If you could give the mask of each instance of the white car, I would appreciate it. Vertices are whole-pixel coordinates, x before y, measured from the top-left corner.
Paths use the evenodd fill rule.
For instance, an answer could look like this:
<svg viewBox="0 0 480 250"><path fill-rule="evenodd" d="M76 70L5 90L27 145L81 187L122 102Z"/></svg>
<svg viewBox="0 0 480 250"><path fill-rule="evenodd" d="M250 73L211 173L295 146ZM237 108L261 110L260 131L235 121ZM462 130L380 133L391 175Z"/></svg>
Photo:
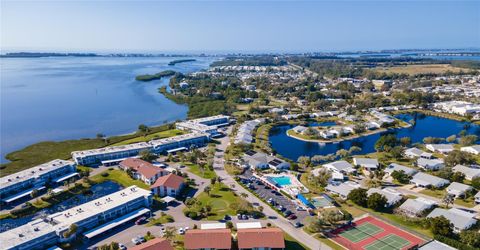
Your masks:
<svg viewBox="0 0 480 250"><path fill-rule="evenodd" d="M188 231L189 229L188 225L187 227L184 228L185 231Z"/></svg>
<svg viewBox="0 0 480 250"><path fill-rule="evenodd" d="M131 240L133 244L137 245L140 244L141 244L141 240L137 237L133 237L135 238L131 238L133 239Z"/></svg>
<svg viewBox="0 0 480 250"><path fill-rule="evenodd" d="M120 243L118 245L120 250L126 250L127 248L124 244Z"/></svg>
<svg viewBox="0 0 480 250"><path fill-rule="evenodd" d="M185 230L183 228L179 228L178 230L178 234L182 235L185 234Z"/></svg>

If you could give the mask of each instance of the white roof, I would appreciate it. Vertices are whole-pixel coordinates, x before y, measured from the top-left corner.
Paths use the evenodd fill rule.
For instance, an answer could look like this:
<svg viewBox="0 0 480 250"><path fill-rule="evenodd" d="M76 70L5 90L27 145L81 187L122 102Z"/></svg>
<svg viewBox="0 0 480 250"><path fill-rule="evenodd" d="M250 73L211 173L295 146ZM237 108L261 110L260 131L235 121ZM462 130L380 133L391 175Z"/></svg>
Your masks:
<svg viewBox="0 0 480 250"><path fill-rule="evenodd" d="M448 184L449 182L448 180L431 175L422 172L418 172L420 173L415 174L412 179L411 182L417 183L425 185L441 186L445 184Z"/></svg>
<svg viewBox="0 0 480 250"><path fill-rule="evenodd" d="M418 172L416 169L411 168L395 163L393 163L389 165L384 171L391 174L392 173L395 171L401 172L399 171L404 171L404 173L408 175L412 175Z"/></svg>
<svg viewBox="0 0 480 250"><path fill-rule="evenodd" d="M201 224L200 229L204 230L205 229L226 229L226 223L208 223L206 224Z"/></svg>
<svg viewBox="0 0 480 250"><path fill-rule="evenodd" d="M430 208L437 203L420 197L419 198L413 199L407 199L399 208L402 210L412 212L416 214L418 214Z"/></svg>
<svg viewBox="0 0 480 250"><path fill-rule="evenodd" d="M353 161L355 165L358 165L363 167L374 168L378 166L378 164L379 164L377 159L363 158L353 158Z"/></svg>
<svg viewBox="0 0 480 250"><path fill-rule="evenodd" d="M57 159L22 171L0 178L0 188L4 188L30 179L38 177L45 174L63 167L68 165L72 165L76 164L72 161L70 161Z"/></svg>
<svg viewBox="0 0 480 250"><path fill-rule="evenodd" d="M398 202L402 199L402 194L393 189L389 188L380 189L376 188L372 188L367 191L368 196L369 196L374 193L377 193L384 196L387 200L388 205L392 205Z"/></svg>
<svg viewBox="0 0 480 250"><path fill-rule="evenodd" d="M419 250L456 250L456 248L451 247L441 242L434 240L426 244L419 248Z"/></svg>
<svg viewBox="0 0 480 250"><path fill-rule="evenodd" d="M452 168L452 170L455 172L459 172L464 174L467 179L471 179L475 177L480 176L480 169L476 168L473 168L462 165L457 165Z"/></svg>
<svg viewBox="0 0 480 250"><path fill-rule="evenodd" d="M155 147L183 141L186 140L208 136L208 134L207 133L203 133L196 132L192 133L186 134L170 137L161 139L153 140L149 142L151 145Z"/></svg>
<svg viewBox="0 0 480 250"><path fill-rule="evenodd" d="M120 152L130 150L138 150L147 149L152 147L152 145L146 142L139 142L139 143L117 146L113 146L102 148L96 149L92 149L80 151L73 151L71 154L73 159L74 158L92 156L110 153Z"/></svg>
<svg viewBox="0 0 480 250"><path fill-rule="evenodd" d="M55 233L55 227L52 225L43 221L41 218L37 220L33 221L26 224L4 232L0 234L0 238L2 242L0 247L3 249L11 249L17 246L22 244L36 239L43 236L50 234Z"/></svg>
<svg viewBox="0 0 480 250"><path fill-rule="evenodd" d="M257 229L262 228L262 226L260 222L241 222L237 223L236 224L236 228L239 229Z"/></svg>
<svg viewBox="0 0 480 250"><path fill-rule="evenodd" d="M328 184L326 188L326 190L331 192L339 194L343 196L348 196L348 195L351 191L360 187L360 185L358 184L353 182L347 181L348 182L341 183L337 185L332 184Z"/></svg>
<svg viewBox="0 0 480 250"><path fill-rule="evenodd" d="M464 214L467 212L464 212L455 208L452 208L448 210L440 208L436 208L426 217L429 218L443 216L447 219L452 223L454 224L455 228L457 228L461 230L467 229L476 223L476 219L472 218L473 217L468 214Z"/></svg>
<svg viewBox="0 0 480 250"><path fill-rule="evenodd" d="M447 188L448 190L461 192L465 192L469 190L474 189L470 186L462 183L454 182L452 182Z"/></svg>
<svg viewBox="0 0 480 250"><path fill-rule="evenodd" d="M417 159L417 163L419 166L426 167L433 167L435 166L444 164L444 163L443 159L431 159L419 158Z"/></svg>
<svg viewBox="0 0 480 250"><path fill-rule="evenodd" d="M354 168L353 165L352 165L346 161L340 160L342 161L337 161L325 164L324 165L325 167L329 167L334 169L338 171L344 171L348 172L355 169Z"/></svg>
<svg viewBox="0 0 480 250"><path fill-rule="evenodd" d="M86 219L97 215L114 208L124 205L131 201L140 197L147 197L151 195L151 191L143 189L136 186L131 186L106 196L101 197L99 198L83 204L48 216L47 218L60 225L66 227L64 228L68 227L72 224L80 222Z"/></svg>

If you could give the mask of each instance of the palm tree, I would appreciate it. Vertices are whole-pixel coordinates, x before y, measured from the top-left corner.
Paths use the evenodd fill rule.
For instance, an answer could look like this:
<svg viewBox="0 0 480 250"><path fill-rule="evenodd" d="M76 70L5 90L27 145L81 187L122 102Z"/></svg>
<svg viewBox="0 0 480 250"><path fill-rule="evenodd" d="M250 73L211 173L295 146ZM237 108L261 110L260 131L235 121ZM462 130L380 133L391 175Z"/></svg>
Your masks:
<svg viewBox="0 0 480 250"><path fill-rule="evenodd" d="M454 196L450 194L447 193L447 195L446 193L442 200L445 204L448 210L449 204L453 204L454 202Z"/></svg>
<svg viewBox="0 0 480 250"><path fill-rule="evenodd" d="M163 237L171 242L175 237L176 235L176 228L174 227L166 227L166 228L163 234Z"/></svg>
<svg viewBox="0 0 480 250"><path fill-rule="evenodd" d="M208 194L210 197L211 187L210 186L206 186L204 189L204 192Z"/></svg>

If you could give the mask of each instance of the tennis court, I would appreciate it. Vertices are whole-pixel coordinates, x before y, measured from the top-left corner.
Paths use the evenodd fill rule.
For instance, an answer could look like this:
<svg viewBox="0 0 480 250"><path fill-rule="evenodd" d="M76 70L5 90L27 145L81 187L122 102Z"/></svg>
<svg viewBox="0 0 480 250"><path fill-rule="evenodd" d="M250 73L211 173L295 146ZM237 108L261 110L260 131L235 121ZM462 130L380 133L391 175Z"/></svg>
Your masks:
<svg viewBox="0 0 480 250"><path fill-rule="evenodd" d="M356 220L351 224L338 228L330 233L329 236L335 242L350 250L407 250L423 244L426 241L410 233L385 222L372 216L366 216Z"/></svg>
<svg viewBox="0 0 480 250"><path fill-rule="evenodd" d="M339 235L351 241L352 242L358 242L377 234L383 231L383 229L376 226L368 222L356 227L352 227L340 233Z"/></svg>
<svg viewBox="0 0 480 250"><path fill-rule="evenodd" d="M390 234L364 247L365 250L397 250L402 249L410 244L410 242L394 234Z"/></svg>

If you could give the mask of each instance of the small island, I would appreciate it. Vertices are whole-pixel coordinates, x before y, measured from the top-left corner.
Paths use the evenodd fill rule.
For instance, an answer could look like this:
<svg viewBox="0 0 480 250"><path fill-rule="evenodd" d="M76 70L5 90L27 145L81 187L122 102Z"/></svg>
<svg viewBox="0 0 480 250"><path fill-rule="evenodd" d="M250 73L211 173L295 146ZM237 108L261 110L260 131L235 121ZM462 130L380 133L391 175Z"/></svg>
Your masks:
<svg viewBox="0 0 480 250"><path fill-rule="evenodd" d="M172 70L165 70L155 74L149 74L139 75L134 78L138 81L149 81L161 79L161 78L169 76L173 76L176 72Z"/></svg>
<svg viewBox="0 0 480 250"><path fill-rule="evenodd" d="M177 60L174 60L168 63L169 66L171 66L175 65L179 63L190 62L196 61L196 59L181 59Z"/></svg>

